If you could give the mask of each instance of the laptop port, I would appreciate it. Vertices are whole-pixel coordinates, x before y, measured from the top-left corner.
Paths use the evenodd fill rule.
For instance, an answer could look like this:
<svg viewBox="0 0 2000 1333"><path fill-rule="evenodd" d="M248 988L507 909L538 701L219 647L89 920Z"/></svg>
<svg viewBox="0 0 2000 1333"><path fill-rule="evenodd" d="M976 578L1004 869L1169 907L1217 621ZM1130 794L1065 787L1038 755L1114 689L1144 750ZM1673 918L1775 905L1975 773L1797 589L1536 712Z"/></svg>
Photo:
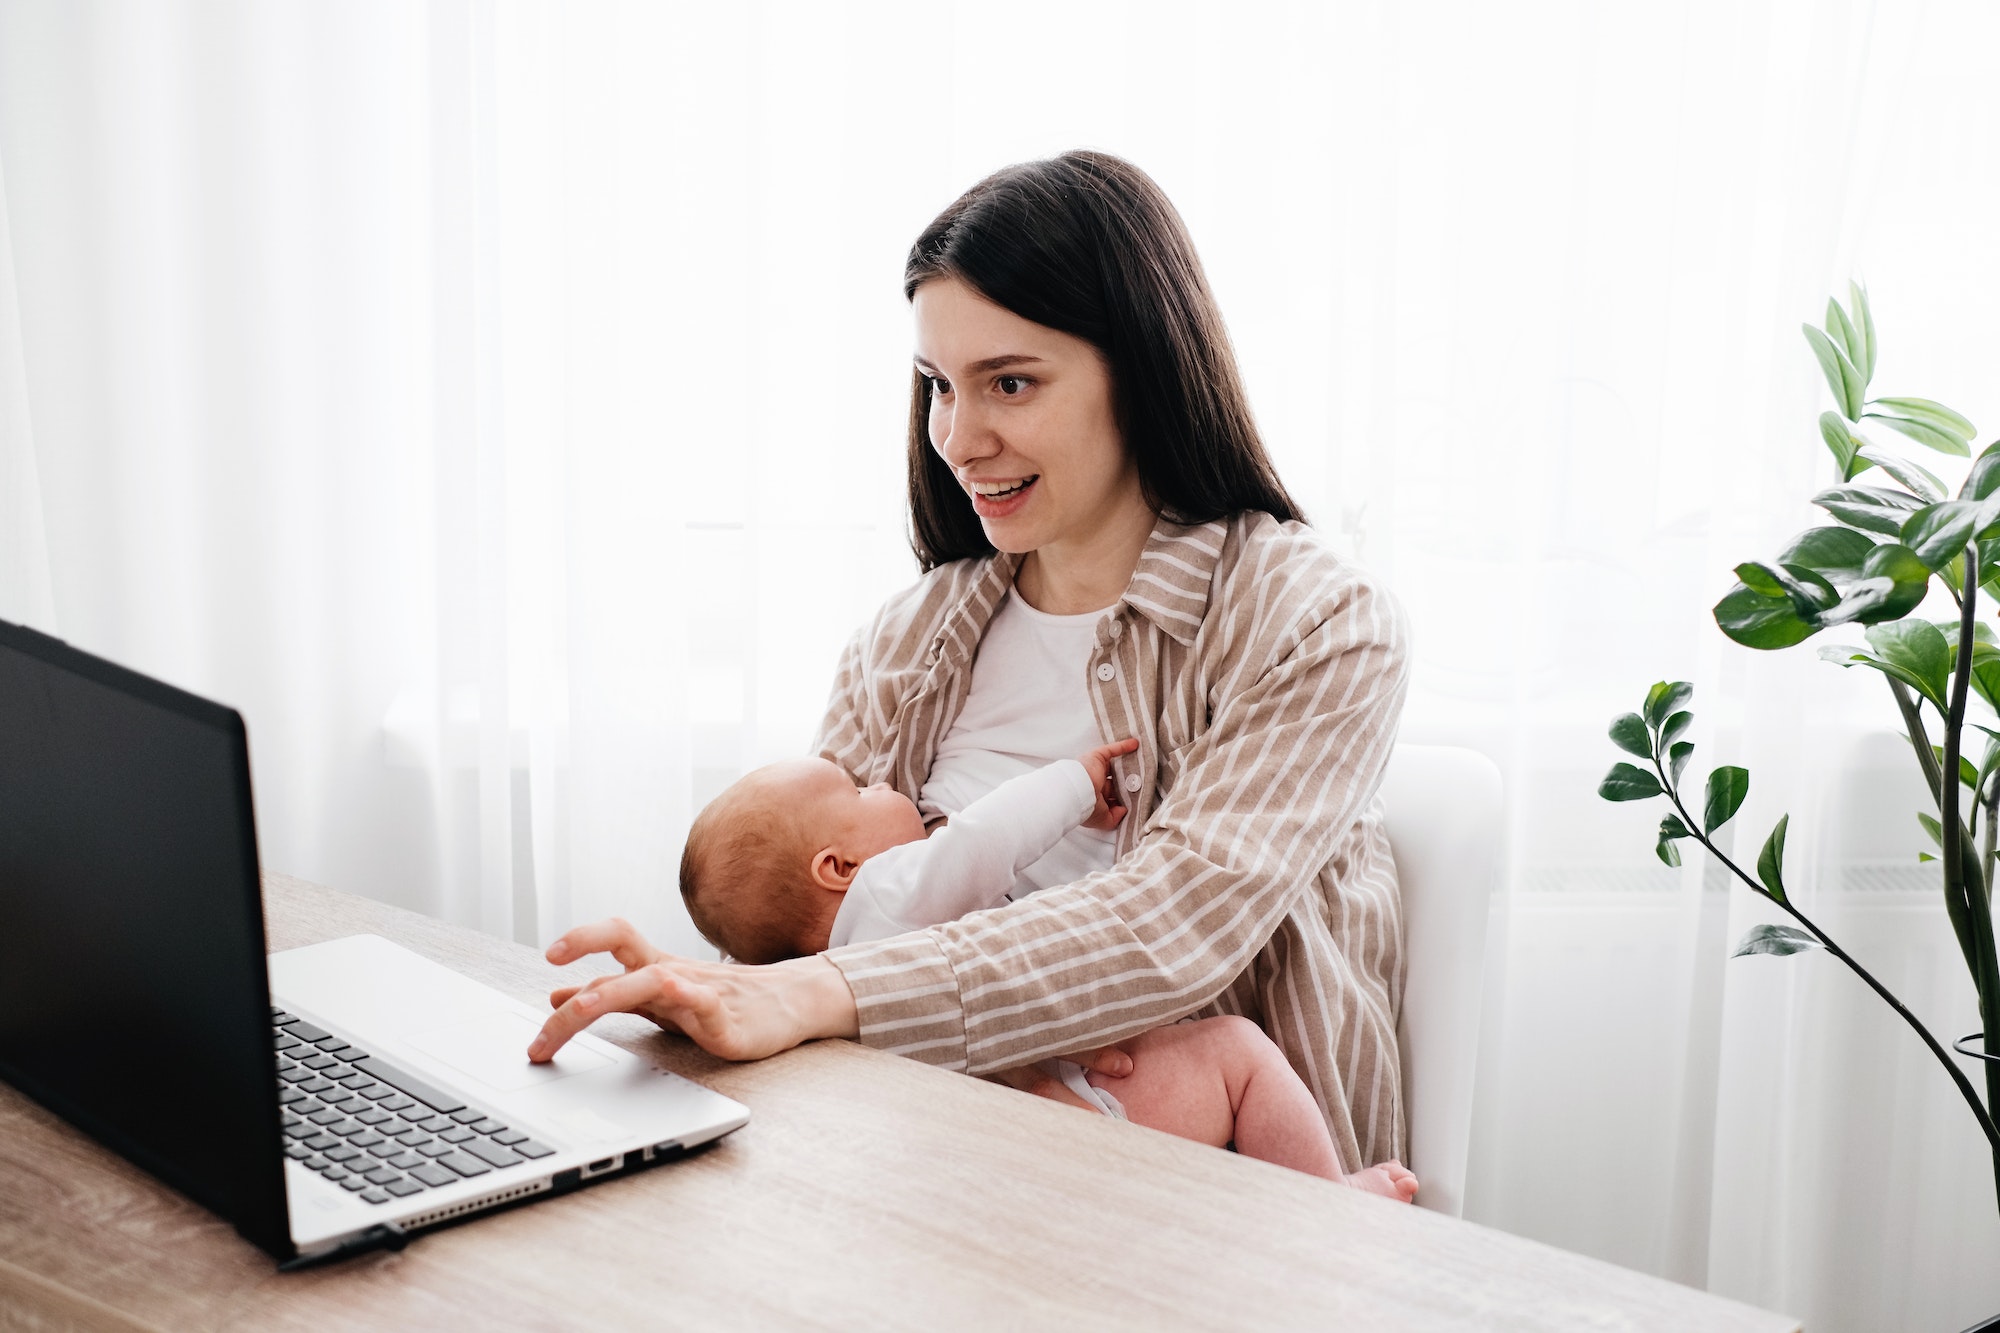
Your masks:
<svg viewBox="0 0 2000 1333"><path fill-rule="evenodd" d="M623 1161L622 1155L607 1158L592 1162L580 1169L579 1179L590 1179L616 1169Z"/></svg>

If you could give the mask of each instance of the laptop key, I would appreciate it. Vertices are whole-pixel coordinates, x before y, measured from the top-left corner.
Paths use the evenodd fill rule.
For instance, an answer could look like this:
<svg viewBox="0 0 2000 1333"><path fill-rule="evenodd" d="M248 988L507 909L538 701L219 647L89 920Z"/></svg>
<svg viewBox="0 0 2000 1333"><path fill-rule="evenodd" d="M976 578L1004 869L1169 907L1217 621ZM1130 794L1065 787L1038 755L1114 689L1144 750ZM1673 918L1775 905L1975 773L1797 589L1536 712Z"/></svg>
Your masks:
<svg viewBox="0 0 2000 1333"><path fill-rule="evenodd" d="M439 1118L432 1115L427 1107L420 1105L415 1104L398 1110L395 1113L403 1120L419 1126L427 1121ZM447 1119L446 1124L450 1123Z"/></svg>
<svg viewBox="0 0 2000 1333"><path fill-rule="evenodd" d="M270 1009L273 1024L280 1026L297 1021L295 1017L274 1004Z"/></svg>
<svg viewBox="0 0 2000 1333"><path fill-rule="evenodd" d="M341 1188L354 1192L362 1191L368 1188L368 1184L361 1176L351 1175L349 1177L338 1182Z"/></svg>
<svg viewBox="0 0 2000 1333"><path fill-rule="evenodd" d="M309 1093L320 1093L334 1086L331 1081L314 1073L313 1076L297 1085ZM311 1073L313 1071L301 1071Z"/></svg>
<svg viewBox="0 0 2000 1333"><path fill-rule="evenodd" d="M323 1070L336 1063L335 1058L320 1052L303 1058L300 1063L309 1068L316 1070Z"/></svg>
<svg viewBox="0 0 2000 1333"><path fill-rule="evenodd" d="M522 1142L512 1145L514 1151L527 1158L536 1159L550 1155L554 1152L554 1149L533 1139L528 1139Z"/></svg>
<svg viewBox="0 0 2000 1333"><path fill-rule="evenodd" d="M322 1132L302 1141L306 1146L317 1151L323 1151L337 1147L340 1141L335 1135Z"/></svg>
<svg viewBox="0 0 2000 1333"><path fill-rule="evenodd" d="M461 1124L468 1124L485 1118L485 1113L471 1108L463 1108L450 1114L450 1119Z"/></svg>
<svg viewBox="0 0 2000 1333"><path fill-rule="evenodd" d="M291 1159L303 1161L313 1156L312 1150L299 1143L293 1143L287 1145L284 1151L286 1156Z"/></svg>
<svg viewBox="0 0 2000 1333"><path fill-rule="evenodd" d="M287 1083L299 1084L315 1077L313 1071L295 1067L283 1070L279 1074L280 1079Z"/></svg>
<svg viewBox="0 0 2000 1333"><path fill-rule="evenodd" d="M320 1174L326 1179L334 1183L338 1183L350 1177L352 1173L339 1165L329 1163L320 1169Z"/></svg>
<svg viewBox="0 0 2000 1333"><path fill-rule="evenodd" d="M368 1148L385 1142L384 1136L364 1127L361 1132L351 1135L348 1141L352 1146L360 1148Z"/></svg>
<svg viewBox="0 0 2000 1333"><path fill-rule="evenodd" d="M420 1192L424 1187L421 1183L404 1178L385 1186L389 1193L400 1197Z"/></svg>
<svg viewBox="0 0 2000 1333"><path fill-rule="evenodd" d="M399 1143L387 1140L367 1146L366 1150L372 1157L385 1159L403 1154L407 1150Z"/></svg>
<svg viewBox="0 0 2000 1333"><path fill-rule="evenodd" d="M310 1095L296 1088L280 1082L280 1102L288 1106L293 1106L302 1101L310 1100Z"/></svg>
<svg viewBox="0 0 2000 1333"><path fill-rule="evenodd" d="M427 1158L441 1157L455 1150L453 1145L432 1140L413 1149L420 1155Z"/></svg>
<svg viewBox="0 0 2000 1333"><path fill-rule="evenodd" d="M392 1119L389 1114L371 1106L369 1109L358 1112L353 1116L357 1121L363 1124L372 1126L379 1125Z"/></svg>
<svg viewBox="0 0 2000 1333"><path fill-rule="evenodd" d="M440 1113L450 1113L464 1107L462 1101L441 1091L399 1067L371 1055L353 1062L355 1067L383 1082L392 1085L408 1096L424 1103ZM402 1109L393 1106L389 1109Z"/></svg>
<svg viewBox="0 0 2000 1333"><path fill-rule="evenodd" d="M360 1195L363 1200L372 1204L386 1203L390 1196L384 1190L377 1188L365 1188Z"/></svg>
<svg viewBox="0 0 2000 1333"><path fill-rule="evenodd" d="M297 1048L305 1044L288 1034L282 1034L274 1041L274 1048L278 1051L282 1052Z"/></svg>
<svg viewBox="0 0 2000 1333"><path fill-rule="evenodd" d="M487 1118L471 1124L471 1128L481 1134L490 1135L500 1132L506 1131L509 1127L503 1123Z"/></svg>
<svg viewBox="0 0 2000 1333"><path fill-rule="evenodd" d="M319 1125L328 1125L345 1118L345 1112L333 1107L324 1107L306 1117L311 1123Z"/></svg>
<svg viewBox="0 0 2000 1333"><path fill-rule="evenodd" d="M464 1151L471 1153L495 1168L502 1168L518 1164L525 1159L502 1146L478 1140L463 1144Z"/></svg>
<svg viewBox="0 0 2000 1333"><path fill-rule="evenodd" d="M463 1126L455 1126L438 1135L443 1141L454 1144L463 1143L476 1137L470 1129Z"/></svg>
<svg viewBox="0 0 2000 1333"><path fill-rule="evenodd" d="M327 1035L316 1039L312 1038L305 1038L321 1049L326 1050L347 1046L343 1039L331 1035Z"/></svg>
<svg viewBox="0 0 2000 1333"><path fill-rule="evenodd" d="M415 1107L417 1103L407 1096L399 1093L388 1098L382 1099L379 1104L386 1110L399 1111Z"/></svg>
<svg viewBox="0 0 2000 1333"><path fill-rule="evenodd" d="M453 1128L453 1122L447 1117L434 1115L417 1123L421 1129L434 1133Z"/></svg>
<svg viewBox="0 0 2000 1333"><path fill-rule="evenodd" d="M381 1101L398 1095L395 1089L385 1084L372 1081L350 1085L360 1095L372 1101Z"/></svg>
<svg viewBox="0 0 2000 1333"><path fill-rule="evenodd" d="M503 1145L514 1145L528 1138L526 1134L520 1131L508 1128L491 1135L494 1141Z"/></svg>
<svg viewBox="0 0 2000 1333"><path fill-rule="evenodd" d="M286 1137L297 1140L309 1139L320 1133L319 1127L309 1124L302 1123L285 1127L284 1132Z"/></svg>
<svg viewBox="0 0 2000 1333"><path fill-rule="evenodd" d="M437 1161L462 1176L470 1177L486 1174L491 1170L487 1164L460 1152L453 1152Z"/></svg>
<svg viewBox="0 0 2000 1333"><path fill-rule="evenodd" d="M408 1169L410 1176L434 1187L454 1183L459 1177L447 1170L432 1163L424 1163Z"/></svg>
<svg viewBox="0 0 2000 1333"><path fill-rule="evenodd" d="M323 1151L328 1160L337 1163L346 1163L362 1156L361 1150L341 1144L337 1146L330 1145Z"/></svg>
<svg viewBox="0 0 2000 1333"><path fill-rule="evenodd" d="M286 1025L289 1034L306 1042L315 1042L329 1035L326 1031L301 1020L296 1020L290 1024Z"/></svg>
<svg viewBox="0 0 2000 1333"><path fill-rule="evenodd" d="M406 1171L426 1164L426 1159L407 1151L388 1159L388 1165Z"/></svg>
<svg viewBox="0 0 2000 1333"><path fill-rule="evenodd" d="M379 1166L374 1169L366 1172L363 1177L368 1182L379 1185L385 1185L392 1181L402 1178L400 1173L394 1169L383 1166Z"/></svg>

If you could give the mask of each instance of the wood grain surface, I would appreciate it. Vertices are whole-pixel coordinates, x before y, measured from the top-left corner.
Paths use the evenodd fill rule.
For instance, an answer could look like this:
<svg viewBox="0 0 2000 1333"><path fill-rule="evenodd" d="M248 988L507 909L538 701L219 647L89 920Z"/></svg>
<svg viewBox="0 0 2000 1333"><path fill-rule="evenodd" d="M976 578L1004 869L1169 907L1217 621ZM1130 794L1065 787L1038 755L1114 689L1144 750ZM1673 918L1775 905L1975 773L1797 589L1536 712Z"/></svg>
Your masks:
<svg viewBox="0 0 2000 1333"><path fill-rule="evenodd" d="M9 1329L740 1328L1036 1328L1476 1330L1796 1330L1796 1321L1627 1270L842 1042L818 1043L754 1065L726 1065L634 1018L600 1022L597 1033L747 1104L752 1121L713 1149L684 1161L422 1237L408 1248L287 1276L219 1220L0 1084L0 1326ZM283 876L266 876L270 947L282 949L369 930L514 995L531 1000L593 968L552 969L530 949Z"/></svg>

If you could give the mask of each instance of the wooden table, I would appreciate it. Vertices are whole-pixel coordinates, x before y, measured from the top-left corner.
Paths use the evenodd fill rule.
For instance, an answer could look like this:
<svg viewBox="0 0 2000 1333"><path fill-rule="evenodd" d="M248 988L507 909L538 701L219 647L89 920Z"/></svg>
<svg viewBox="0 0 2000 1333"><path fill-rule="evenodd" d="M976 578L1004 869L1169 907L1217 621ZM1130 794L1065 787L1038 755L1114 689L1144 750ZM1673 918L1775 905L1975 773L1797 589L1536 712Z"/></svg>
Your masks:
<svg viewBox="0 0 2000 1333"><path fill-rule="evenodd" d="M1637 1273L846 1043L821 1042L754 1065L726 1065L638 1020L617 1016L594 1031L749 1105L751 1124L695 1158L417 1239L410 1247L287 1276L225 1224L0 1084L0 1328L643 1328L1207 1328L1796 1330L1796 1321ZM267 928L274 950L372 930L521 998L540 997L562 976L529 949L294 879L266 877Z"/></svg>

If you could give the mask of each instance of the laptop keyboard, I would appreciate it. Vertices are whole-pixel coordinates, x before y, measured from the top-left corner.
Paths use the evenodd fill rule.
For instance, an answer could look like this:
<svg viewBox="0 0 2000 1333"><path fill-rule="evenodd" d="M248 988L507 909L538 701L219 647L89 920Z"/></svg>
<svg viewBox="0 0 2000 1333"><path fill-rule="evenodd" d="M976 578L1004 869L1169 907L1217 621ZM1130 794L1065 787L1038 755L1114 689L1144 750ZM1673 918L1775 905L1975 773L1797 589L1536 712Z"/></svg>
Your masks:
<svg viewBox="0 0 2000 1333"><path fill-rule="evenodd" d="M272 1017L287 1156L371 1204L381 1204L553 1154L554 1150L394 1065L273 1006Z"/></svg>

